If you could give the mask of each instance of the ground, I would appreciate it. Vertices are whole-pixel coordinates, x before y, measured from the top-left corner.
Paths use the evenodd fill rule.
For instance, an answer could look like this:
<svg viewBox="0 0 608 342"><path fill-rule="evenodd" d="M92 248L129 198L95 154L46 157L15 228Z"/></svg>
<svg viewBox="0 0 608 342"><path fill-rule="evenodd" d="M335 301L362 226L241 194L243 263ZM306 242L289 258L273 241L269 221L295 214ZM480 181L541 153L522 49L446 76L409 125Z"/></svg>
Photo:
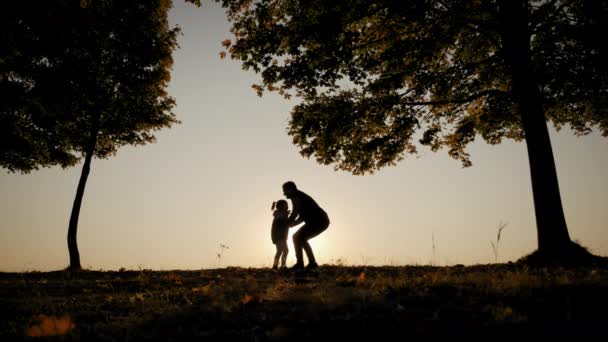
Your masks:
<svg viewBox="0 0 608 342"><path fill-rule="evenodd" d="M346 339L429 336L477 335L491 337L536 335L551 336L608 336L608 269L604 267L552 268L531 268L517 264L442 267L418 266L382 267L348 266L322 266L315 272L298 273L261 268L229 268L193 271L110 271L0 273L0 336L26 339L30 336L64 335L60 339L81 340L125 340L129 339L170 340L193 335L210 340L231 339L251 341L304 340L320 337Z"/></svg>

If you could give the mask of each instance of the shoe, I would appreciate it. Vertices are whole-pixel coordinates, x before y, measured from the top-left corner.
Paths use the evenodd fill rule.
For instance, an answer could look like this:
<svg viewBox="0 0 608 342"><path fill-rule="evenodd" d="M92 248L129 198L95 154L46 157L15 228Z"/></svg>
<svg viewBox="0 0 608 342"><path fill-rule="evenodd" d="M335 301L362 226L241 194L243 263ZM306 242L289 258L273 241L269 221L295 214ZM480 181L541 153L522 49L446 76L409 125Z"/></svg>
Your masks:
<svg viewBox="0 0 608 342"><path fill-rule="evenodd" d="M304 269L304 265L301 263L297 263L290 268L290 269L295 270L299 270Z"/></svg>
<svg viewBox="0 0 608 342"><path fill-rule="evenodd" d="M278 266L277 265L273 265L272 268L274 270L278 269Z"/></svg>
<svg viewBox="0 0 608 342"><path fill-rule="evenodd" d="M310 263L305 267L308 269L315 269L319 267L317 263L316 262L312 262Z"/></svg>

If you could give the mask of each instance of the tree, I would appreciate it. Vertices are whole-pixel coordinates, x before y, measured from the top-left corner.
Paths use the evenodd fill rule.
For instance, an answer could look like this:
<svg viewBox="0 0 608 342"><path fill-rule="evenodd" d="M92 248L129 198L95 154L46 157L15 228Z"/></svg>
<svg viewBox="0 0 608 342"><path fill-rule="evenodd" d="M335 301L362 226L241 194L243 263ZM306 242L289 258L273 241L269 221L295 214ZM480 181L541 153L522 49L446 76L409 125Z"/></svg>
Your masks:
<svg viewBox="0 0 608 342"><path fill-rule="evenodd" d="M115 154L122 145L142 145L156 141L152 131L178 123L173 113L174 101L165 90L169 81L178 28L169 28L167 16L172 4L170 0L155 0L146 2L109 0L85 1L56 0L52 1L21 1L4 8L1 17L2 36L0 67L0 88L5 96L0 108L0 127L2 138L0 149L0 165L9 171L26 173L39 168L57 165L69 168L84 159L82 170L70 218L67 239L70 258L70 269L79 270L81 265L76 236L81 204L93 157L107 158Z"/></svg>
<svg viewBox="0 0 608 342"><path fill-rule="evenodd" d="M263 82L253 86L261 97L263 91L275 91L287 97L295 94L303 100L292 109L288 130L302 155L356 174L364 174L395 163L418 150L417 141L434 151L446 147L450 155L468 166L472 165L465 147L479 136L490 144L498 144L504 139L525 140L528 152L538 235L538 253L544 260L564 260L576 248L570 239L562 207L555 165L546 120L550 121L558 128L567 124L579 135L588 134L594 126L608 137L606 45L599 39L601 32L607 32L608 6L605 1L581 0L549 0L545 1L507 0L481 1L400 0L280 1L223 0L235 39L222 42L232 58L240 61L244 68L261 74Z"/></svg>

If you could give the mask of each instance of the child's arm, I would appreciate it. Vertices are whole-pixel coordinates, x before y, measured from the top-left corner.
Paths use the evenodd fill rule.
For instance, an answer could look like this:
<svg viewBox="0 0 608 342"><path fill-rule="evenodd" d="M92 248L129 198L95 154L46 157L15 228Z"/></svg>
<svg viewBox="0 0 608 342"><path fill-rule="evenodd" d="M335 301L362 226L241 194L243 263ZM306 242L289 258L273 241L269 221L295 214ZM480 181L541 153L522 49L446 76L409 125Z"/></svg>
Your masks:
<svg viewBox="0 0 608 342"><path fill-rule="evenodd" d="M277 224L282 227L290 228L291 227L289 222L288 213L284 213L286 214L281 214L281 216L277 217Z"/></svg>

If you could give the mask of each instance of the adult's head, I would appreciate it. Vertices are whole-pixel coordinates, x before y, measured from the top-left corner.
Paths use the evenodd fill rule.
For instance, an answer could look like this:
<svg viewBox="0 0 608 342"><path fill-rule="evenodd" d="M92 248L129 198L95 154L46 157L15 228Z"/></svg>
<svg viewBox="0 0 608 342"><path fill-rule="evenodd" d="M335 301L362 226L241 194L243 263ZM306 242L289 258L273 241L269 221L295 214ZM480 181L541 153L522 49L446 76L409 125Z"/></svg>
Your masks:
<svg viewBox="0 0 608 342"><path fill-rule="evenodd" d="M292 198L293 195L297 192L297 188L294 182L292 181L288 181L283 184L283 191L284 195L288 198Z"/></svg>

